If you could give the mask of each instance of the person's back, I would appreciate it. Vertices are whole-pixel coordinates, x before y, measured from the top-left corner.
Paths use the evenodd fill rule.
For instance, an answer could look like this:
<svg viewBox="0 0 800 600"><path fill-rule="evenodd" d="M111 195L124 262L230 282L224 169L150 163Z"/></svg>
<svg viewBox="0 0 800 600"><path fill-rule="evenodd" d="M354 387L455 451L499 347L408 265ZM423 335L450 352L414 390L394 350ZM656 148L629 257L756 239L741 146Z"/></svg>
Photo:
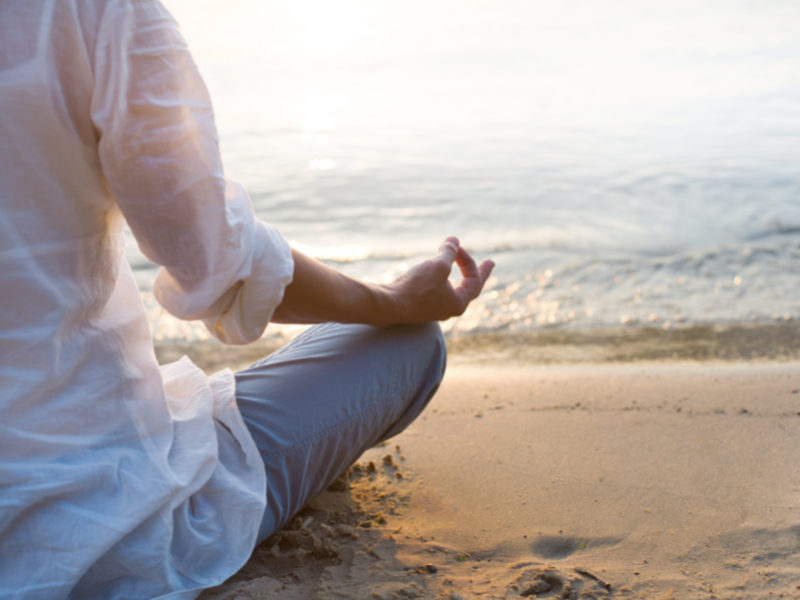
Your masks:
<svg viewBox="0 0 800 600"><path fill-rule="evenodd" d="M25 405L49 395L45 387L59 386L76 366L69 364L69 352L59 351L64 344L96 345L104 341L83 339L73 335L99 316L113 290L119 265L121 220L102 175L90 113L93 74L91 61L97 22L102 16L94 2L78 6L60 2L5 2L0 5L0 114L4 115L0 122L0 259L3 265L0 271L0 324L4 377L12 377ZM24 375L34 365L38 372L47 365L47 377Z"/></svg>
<svg viewBox="0 0 800 600"><path fill-rule="evenodd" d="M0 257L0 539L0 595L4 598L91 598L99 588L103 597L154 598L166 588L191 589L231 574L249 554L263 509L263 472L240 451L228 477L250 477L252 495L214 484L218 428L214 421L225 420L201 371L185 360L161 376L153 354L150 333L134 278L123 256L122 218L101 166L97 117L110 108L98 94L97 77L104 77L104 36L119 35L122 29L108 22L135 18L131 3L84 0L52 0L45 2L0 2ZM200 489L234 503L228 516L203 505L203 493L196 494L190 507L186 499ZM170 20L157 3L140 3L153 19ZM233 549L229 558L207 547L210 542ZM218 385L232 387L232 377Z"/></svg>
<svg viewBox="0 0 800 600"><path fill-rule="evenodd" d="M56 528L62 514L89 508L83 503L93 491L77 479L94 466L82 464L87 449L117 438L121 443L118 464L124 466L125 426L119 417L133 379L126 379L115 338L117 326L104 322L107 303L115 288L121 253L120 222L108 189L104 187L90 115L93 43L100 7L87 2L77 6L61 2L5 2L0 5L0 39L4 40L0 61L0 225L0 347L2 366L0 416L3 493L0 497L0 539L4 539L0 581L5 589L62 579L47 572L64 569L63 583L71 583L71 574L85 558L74 547L58 548L88 533L80 530L65 535ZM35 532L53 540L53 560L32 564L26 559ZM90 420L75 413L77 393L86 397L77 405L92 415ZM99 365L97 372L83 368L89 360ZM106 474L95 473L95 484L102 484ZM116 371L118 378L106 376Z"/></svg>

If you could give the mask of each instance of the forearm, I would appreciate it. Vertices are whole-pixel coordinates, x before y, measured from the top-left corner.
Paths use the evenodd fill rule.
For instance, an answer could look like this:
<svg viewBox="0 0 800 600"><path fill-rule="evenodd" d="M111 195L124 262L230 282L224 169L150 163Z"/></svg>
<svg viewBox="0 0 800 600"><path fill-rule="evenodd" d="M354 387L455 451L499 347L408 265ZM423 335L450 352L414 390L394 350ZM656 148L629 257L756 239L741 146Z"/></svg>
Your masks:
<svg viewBox="0 0 800 600"><path fill-rule="evenodd" d="M442 321L463 314L470 302L478 296L495 265L490 259L478 265L455 237L450 237L441 245L437 256L414 266L390 284L378 285L357 280L340 273L293 249L294 271L292 283L286 287L282 302L273 313L272 321L282 323L319 323L324 322L357 323L381 327L394 324ZM454 288L448 280L454 262L462 273L462 281Z"/></svg>
<svg viewBox="0 0 800 600"><path fill-rule="evenodd" d="M379 326L387 325L400 320L400 315L388 289L382 286L360 281L338 272L292 248L292 255L294 262L294 273L292 283L287 286L281 303L273 314L272 321L279 323L299 323L306 324L326 322L357 323Z"/></svg>

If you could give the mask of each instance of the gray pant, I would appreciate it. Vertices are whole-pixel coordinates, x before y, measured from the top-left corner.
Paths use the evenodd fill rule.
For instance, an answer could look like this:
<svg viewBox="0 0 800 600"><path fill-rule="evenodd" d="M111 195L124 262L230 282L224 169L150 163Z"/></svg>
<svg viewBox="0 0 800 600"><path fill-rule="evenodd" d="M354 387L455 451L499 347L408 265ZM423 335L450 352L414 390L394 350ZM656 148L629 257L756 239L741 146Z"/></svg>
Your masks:
<svg viewBox="0 0 800 600"><path fill-rule="evenodd" d="M239 409L264 461L267 479L267 506L258 536L258 544L283 526L314 497L322 491L367 449L401 432L420 414L436 391L443 377L446 359L445 343L438 323L380 328L329 323L313 327L265 359L236 374L236 393Z"/></svg>

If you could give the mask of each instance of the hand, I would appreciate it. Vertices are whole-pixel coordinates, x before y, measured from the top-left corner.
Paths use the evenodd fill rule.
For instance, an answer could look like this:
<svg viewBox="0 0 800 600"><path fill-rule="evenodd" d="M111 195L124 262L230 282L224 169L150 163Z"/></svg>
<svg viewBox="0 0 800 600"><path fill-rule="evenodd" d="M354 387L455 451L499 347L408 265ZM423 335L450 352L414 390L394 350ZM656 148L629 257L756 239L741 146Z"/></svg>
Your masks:
<svg viewBox="0 0 800 600"><path fill-rule="evenodd" d="M456 237L449 237L440 246L438 255L411 268L385 289L392 297L398 319L393 322L418 323L430 321L441 321L463 314L470 302L478 296L495 265L493 261L487 259L478 266ZM462 281L454 287L448 279L454 262L458 265L462 275Z"/></svg>

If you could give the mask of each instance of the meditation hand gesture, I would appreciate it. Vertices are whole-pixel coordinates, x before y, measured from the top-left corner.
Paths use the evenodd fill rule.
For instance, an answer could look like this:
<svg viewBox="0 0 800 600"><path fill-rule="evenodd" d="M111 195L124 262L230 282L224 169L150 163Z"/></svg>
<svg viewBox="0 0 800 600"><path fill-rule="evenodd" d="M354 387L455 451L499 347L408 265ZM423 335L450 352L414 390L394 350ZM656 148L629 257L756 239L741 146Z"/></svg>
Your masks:
<svg viewBox="0 0 800 600"><path fill-rule="evenodd" d="M463 314L470 302L478 296L495 265L492 260L486 260L477 266L471 255L461 246L457 238L449 237L440 246L438 255L411 268L391 284L386 287L389 294L394 296L397 307L398 323L417 323L429 321L441 321ZM458 266L462 276L461 282L454 288L449 279L454 261Z"/></svg>

